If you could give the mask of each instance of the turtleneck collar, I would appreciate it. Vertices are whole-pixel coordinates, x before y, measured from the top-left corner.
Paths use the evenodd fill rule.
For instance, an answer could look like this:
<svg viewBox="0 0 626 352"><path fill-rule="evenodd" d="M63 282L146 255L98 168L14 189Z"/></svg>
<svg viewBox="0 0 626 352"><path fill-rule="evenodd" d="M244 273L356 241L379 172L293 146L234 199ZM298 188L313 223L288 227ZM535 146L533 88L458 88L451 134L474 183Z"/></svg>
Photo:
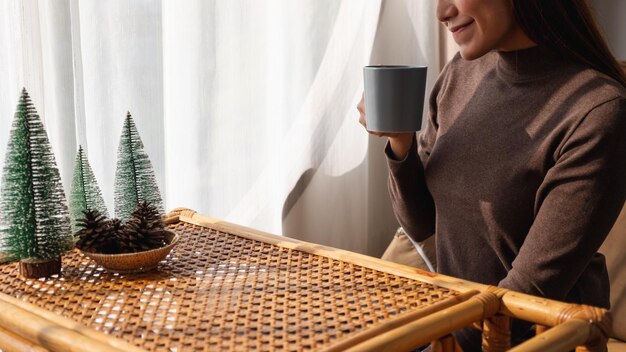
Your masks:
<svg viewBox="0 0 626 352"><path fill-rule="evenodd" d="M530 48L507 52L501 51L497 52L498 56L497 67L497 72L500 77L505 80L513 83L517 83L536 80L548 76L553 73L555 68L564 64L565 60L557 53L543 46L538 45Z"/></svg>

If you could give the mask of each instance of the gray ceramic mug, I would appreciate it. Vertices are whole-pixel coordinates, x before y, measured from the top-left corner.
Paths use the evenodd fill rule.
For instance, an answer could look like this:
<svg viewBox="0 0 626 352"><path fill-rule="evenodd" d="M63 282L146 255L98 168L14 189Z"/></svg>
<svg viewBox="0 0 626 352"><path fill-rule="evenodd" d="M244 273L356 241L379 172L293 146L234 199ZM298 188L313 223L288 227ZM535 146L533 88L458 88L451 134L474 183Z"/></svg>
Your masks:
<svg viewBox="0 0 626 352"><path fill-rule="evenodd" d="M369 131L391 132L407 132L420 130L423 112L427 70L426 66L402 66L398 65L384 66L365 66L363 70L364 74L366 126Z"/></svg>

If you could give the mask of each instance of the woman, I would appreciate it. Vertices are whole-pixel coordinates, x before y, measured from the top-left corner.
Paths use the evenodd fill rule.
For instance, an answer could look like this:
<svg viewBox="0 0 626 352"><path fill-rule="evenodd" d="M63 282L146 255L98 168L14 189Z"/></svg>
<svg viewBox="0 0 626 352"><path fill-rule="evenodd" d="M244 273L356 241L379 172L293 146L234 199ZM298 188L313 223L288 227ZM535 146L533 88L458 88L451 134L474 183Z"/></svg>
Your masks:
<svg viewBox="0 0 626 352"><path fill-rule="evenodd" d="M389 138L386 152L390 171L389 188L395 213L406 232L419 242L436 233L438 273L559 300L605 307L609 306L609 284L604 257L597 252L624 205L626 189L626 79L601 36L584 0L438 0L437 17L451 32L461 51L443 70L431 93L428 123L416 138L414 133L371 133ZM467 329L455 335L464 351L480 350L480 337ZM527 339L529 327L514 326L513 343ZM358 106L364 127L366 119L363 101Z"/></svg>

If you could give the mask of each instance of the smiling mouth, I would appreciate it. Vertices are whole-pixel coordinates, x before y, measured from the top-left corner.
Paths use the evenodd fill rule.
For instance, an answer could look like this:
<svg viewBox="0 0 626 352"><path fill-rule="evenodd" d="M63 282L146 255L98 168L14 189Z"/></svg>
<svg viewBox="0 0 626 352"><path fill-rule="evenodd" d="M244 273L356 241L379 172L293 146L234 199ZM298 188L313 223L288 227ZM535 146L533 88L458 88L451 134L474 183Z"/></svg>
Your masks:
<svg viewBox="0 0 626 352"><path fill-rule="evenodd" d="M452 33L456 33L463 30L465 28L474 23L474 21L472 21L459 25L449 28L449 29Z"/></svg>

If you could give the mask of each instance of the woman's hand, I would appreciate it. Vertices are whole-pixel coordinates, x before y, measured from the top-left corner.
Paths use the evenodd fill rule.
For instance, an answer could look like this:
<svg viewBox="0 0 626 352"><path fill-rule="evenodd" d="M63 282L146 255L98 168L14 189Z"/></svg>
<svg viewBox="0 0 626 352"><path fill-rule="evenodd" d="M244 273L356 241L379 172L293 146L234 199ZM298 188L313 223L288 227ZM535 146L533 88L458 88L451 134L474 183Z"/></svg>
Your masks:
<svg viewBox="0 0 626 352"><path fill-rule="evenodd" d="M363 94L361 99L357 106L357 110L360 112L359 122L370 134L381 137L385 136L388 137L389 143L395 158L398 160L404 159L408 153L413 141L414 132L384 132L367 130L365 106L364 96Z"/></svg>

